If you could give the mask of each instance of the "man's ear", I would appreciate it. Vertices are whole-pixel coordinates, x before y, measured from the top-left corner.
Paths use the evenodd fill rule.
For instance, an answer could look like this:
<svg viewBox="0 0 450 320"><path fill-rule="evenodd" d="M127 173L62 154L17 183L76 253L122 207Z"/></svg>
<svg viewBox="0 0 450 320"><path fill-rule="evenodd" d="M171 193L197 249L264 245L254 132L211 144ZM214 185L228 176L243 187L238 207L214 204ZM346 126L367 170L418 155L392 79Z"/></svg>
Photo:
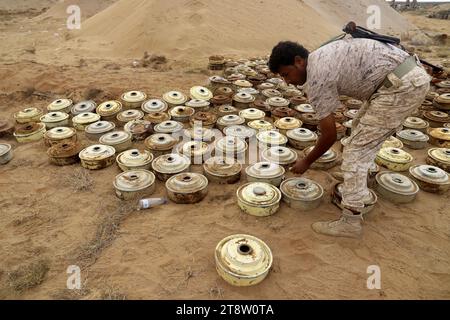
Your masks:
<svg viewBox="0 0 450 320"><path fill-rule="evenodd" d="M296 56L294 62L297 67L301 67L304 68L306 64L306 60L299 56Z"/></svg>

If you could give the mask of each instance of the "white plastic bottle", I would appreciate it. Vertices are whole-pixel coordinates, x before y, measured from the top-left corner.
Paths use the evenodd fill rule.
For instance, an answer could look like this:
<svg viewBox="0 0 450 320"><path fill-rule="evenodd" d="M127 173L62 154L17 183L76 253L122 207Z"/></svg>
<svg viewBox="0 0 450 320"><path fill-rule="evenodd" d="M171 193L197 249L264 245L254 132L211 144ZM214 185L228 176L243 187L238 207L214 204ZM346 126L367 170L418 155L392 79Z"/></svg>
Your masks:
<svg viewBox="0 0 450 320"><path fill-rule="evenodd" d="M164 197L162 198L147 198L139 200L138 209L139 210L143 210L147 209L160 205L166 204L168 203L168 199Z"/></svg>

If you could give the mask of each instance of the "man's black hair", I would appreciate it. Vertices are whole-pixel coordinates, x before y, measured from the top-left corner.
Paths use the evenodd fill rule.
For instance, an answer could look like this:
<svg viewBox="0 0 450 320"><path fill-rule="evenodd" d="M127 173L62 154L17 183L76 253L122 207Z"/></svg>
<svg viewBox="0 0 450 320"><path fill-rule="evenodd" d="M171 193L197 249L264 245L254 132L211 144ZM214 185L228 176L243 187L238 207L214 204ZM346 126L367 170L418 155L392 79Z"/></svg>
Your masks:
<svg viewBox="0 0 450 320"><path fill-rule="evenodd" d="M277 44L273 49L268 63L270 70L274 73L278 73L280 67L282 66L293 65L295 61L295 57L299 56L302 58L307 59L309 55L309 51L301 45L295 42L289 41L282 41Z"/></svg>

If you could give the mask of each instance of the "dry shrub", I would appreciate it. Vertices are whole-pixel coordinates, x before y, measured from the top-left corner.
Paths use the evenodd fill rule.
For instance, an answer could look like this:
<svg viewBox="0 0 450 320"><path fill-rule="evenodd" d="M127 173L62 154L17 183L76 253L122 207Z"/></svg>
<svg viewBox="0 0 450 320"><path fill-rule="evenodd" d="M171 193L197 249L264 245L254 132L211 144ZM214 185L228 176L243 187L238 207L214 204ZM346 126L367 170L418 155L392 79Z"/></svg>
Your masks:
<svg viewBox="0 0 450 320"><path fill-rule="evenodd" d="M166 57L162 55L154 55L156 54L149 55L148 52L145 52L141 62L142 67L146 68L148 67L156 70L160 70L162 71L167 70L167 66L166 65L168 61Z"/></svg>
<svg viewBox="0 0 450 320"><path fill-rule="evenodd" d="M102 290L101 295L101 299L104 300L127 300L127 298L126 294L122 293L118 287L111 285L105 285L107 286L103 289Z"/></svg>
<svg viewBox="0 0 450 320"><path fill-rule="evenodd" d="M20 293L26 290L37 286L41 284L44 280L46 275L49 270L49 265L47 260L39 260L39 261L20 267L16 270L8 273L8 281L11 287L16 291Z"/></svg>
<svg viewBox="0 0 450 320"><path fill-rule="evenodd" d="M83 268L87 267L95 263L103 250L111 245L118 235L118 230L122 221L131 213L136 210L136 202L121 202L118 208L110 214L105 216L100 224L98 225L96 233L93 239L79 248L76 254L76 264Z"/></svg>
<svg viewBox="0 0 450 320"><path fill-rule="evenodd" d="M78 168L73 171L67 175L66 180L66 184L72 187L75 192L91 191L93 190L94 182L92 177L89 171L85 169L81 168Z"/></svg>

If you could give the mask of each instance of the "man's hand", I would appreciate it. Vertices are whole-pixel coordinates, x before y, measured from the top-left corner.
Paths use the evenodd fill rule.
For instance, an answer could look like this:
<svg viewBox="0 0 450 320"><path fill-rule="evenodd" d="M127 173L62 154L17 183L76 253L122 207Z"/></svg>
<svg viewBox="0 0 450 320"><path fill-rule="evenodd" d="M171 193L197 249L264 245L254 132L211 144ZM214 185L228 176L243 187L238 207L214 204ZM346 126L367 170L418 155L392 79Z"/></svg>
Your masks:
<svg viewBox="0 0 450 320"><path fill-rule="evenodd" d="M311 164L307 161L304 159L298 159L294 165L294 166L290 168L290 172L291 170L293 173L301 175L302 174L306 172L309 168Z"/></svg>
<svg viewBox="0 0 450 320"><path fill-rule="evenodd" d="M314 162L322 156L325 152L330 149L336 140L336 129L335 120L333 114L331 114L320 121L320 126L321 134L315 147L305 158L297 160L294 166L290 169L293 173L297 174L301 174L305 173Z"/></svg>

